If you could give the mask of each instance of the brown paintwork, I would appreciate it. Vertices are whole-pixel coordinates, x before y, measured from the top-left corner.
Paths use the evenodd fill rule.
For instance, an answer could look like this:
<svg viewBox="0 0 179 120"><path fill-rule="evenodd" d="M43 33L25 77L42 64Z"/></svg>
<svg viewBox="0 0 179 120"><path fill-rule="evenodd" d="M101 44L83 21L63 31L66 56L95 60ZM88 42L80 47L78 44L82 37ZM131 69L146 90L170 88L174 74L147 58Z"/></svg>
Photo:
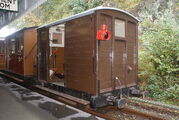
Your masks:
<svg viewBox="0 0 179 120"><path fill-rule="evenodd" d="M73 20L67 23L66 22L65 28L66 32L65 30L65 79L67 87L75 89L89 93L95 93L95 87L94 83L95 79L93 64L93 49L94 39L92 38L92 34L94 34L90 31L93 31L92 27L94 24L94 20L91 18L94 17L90 15L77 19Z"/></svg>
<svg viewBox="0 0 179 120"><path fill-rule="evenodd" d="M38 58L37 62L39 63L37 63L38 67L38 80L43 81L49 81L49 55L50 51L48 50L50 50L49 45L49 34L48 29L44 29L40 31L38 31L38 42L37 40L38 44L36 45L38 45L37 49L38 53L37 57L38 56L37 60Z"/></svg>
<svg viewBox="0 0 179 120"><path fill-rule="evenodd" d="M98 40L98 78L97 78L100 82L100 91L104 90L102 89L107 89L112 90L112 79L111 81L112 75L112 44L113 40L112 42L113 37L112 36L110 40ZM105 14L101 14L99 18L99 23L98 28L101 29L101 25L103 25L103 24L108 26L108 30L112 32L110 33L113 33L112 26L112 16L107 15Z"/></svg>
<svg viewBox="0 0 179 120"><path fill-rule="evenodd" d="M0 41L0 70L2 70L6 68L6 62L5 59L6 61L5 56L6 58L5 53L5 41Z"/></svg>
<svg viewBox="0 0 179 120"><path fill-rule="evenodd" d="M97 26L98 26L97 30L101 28L99 27L103 24L109 25L109 21L108 23L106 18L111 19L112 24L109 26L109 30L111 29L113 36L110 40L110 41L107 45L109 46L105 46L106 41L102 41L98 42L98 61L97 65L98 65L97 69L99 74L97 79L100 81L100 92L104 92L109 91L113 89L122 88L129 86L136 85L137 83L136 84L137 79L135 75L137 71L136 70L137 64L135 63L134 65L134 61L137 61L137 57L136 55L134 59L134 54L137 55L136 37L137 35L136 31L137 25L137 21L136 21L132 18L131 17L119 12L106 10L102 10L97 12ZM119 19L125 21L125 32L126 34L125 38L116 37L114 34L114 21L115 19ZM129 73L128 66L132 66L132 71L130 71ZM101 49L103 44L104 47L102 51ZM133 23L133 26L132 26L128 23ZM100 76L100 73L104 73L102 74ZM117 76L118 80L114 78L116 78ZM102 53L100 52L103 51Z"/></svg>
<svg viewBox="0 0 179 120"><path fill-rule="evenodd" d="M55 48L56 50L56 55L55 53L56 57L56 65L55 69L56 73L64 73L64 48L62 47L57 47ZM54 62L53 64L53 56L50 56L50 69L54 70L52 69L54 69L53 66Z"/></svg>
<svg viewBox="0 0 179 120"><path fill-rule="evenodd" d="M133 86L137 84L137 31L138 21L130 16L121 12L113 10L97 10L95 13L81 17L71 20L65 22L65 32L64 63L64 67L65 79L66 87L93 94L94 95L105 92L120 88L123 88ZM49 81L49 48L49 34L48 29L55 26L48 26L47 28L43 27L39 29L39 33L45 31L44 34L39 36L39 51L38 49L39 62L44 62L39 64L39 76L40 74L39 80ZM96 40L96 36L97 32L103 24L107 25L109 30L112 34L111 39L106 41L100 40ZM114 24L115 19L123 20L125 23L125 37L123 38L114 36L115 25Z"/></svg>
<svg viewBox="0 0 179 120"><path fill-rule="evenodd" d="M37 37L36 27L32 27L30 28L25 28L6 37L6 42L7 46L6 50L7 60L7 70L14 73L19 74L23 76L35 76L37 75L36 71L37 71L35 67L34 67L36 64L36 53L37 45L36 47ZM11 52L13 43L15 46L14 53ZM14 41L13 42L10 40L14 39Z"/></svg>
<svg viewBox="0 0 179 120"><path fill-rule="evenodd" d="M133 70L129 70L129 68L127 68L127 85L134 84L136 83L136 69L137 65L136 67L137 60L136 55L137 55L136 51L137 53L137 47L136 36L135 38L136 34L136 27L135 23L129 22L128 23L128 29L129 27L127 34L128 32L128 36L127 49L127 67L131 67L132 69Z"/></svg>
<svg viewBox="0 0 179 120"><path fill-rule="evenodd" d="M37 45L37 34L36 30L32 29L28 30L27 29L24 33L24 67L25 65L24 70L24 75L26 76L30 76L37 73L35 73L36 69L35 71L34 65L36 65L36 61Z"/></svg>

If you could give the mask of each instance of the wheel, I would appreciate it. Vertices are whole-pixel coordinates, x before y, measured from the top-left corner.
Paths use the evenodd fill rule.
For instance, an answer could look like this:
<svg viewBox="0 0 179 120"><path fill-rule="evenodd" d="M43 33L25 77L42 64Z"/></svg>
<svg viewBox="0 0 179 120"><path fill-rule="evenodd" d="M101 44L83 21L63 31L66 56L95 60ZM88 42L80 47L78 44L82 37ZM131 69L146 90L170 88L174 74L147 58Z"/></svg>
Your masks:
<svg viewBox="0 0 179 120"><path fill-rule="evenodd" d="M104 107L104 106L108 105L107 101L106 100L106 96L92 96L90 102L91 107L94 108Z"/></svg>
<svg viewBox="0 0 179 120"><path fill-rule="evenodd" d="M125 98L120 98L122 99L118 99L117 102L117 106L119 109L124 108L127 102Z"/></svg>

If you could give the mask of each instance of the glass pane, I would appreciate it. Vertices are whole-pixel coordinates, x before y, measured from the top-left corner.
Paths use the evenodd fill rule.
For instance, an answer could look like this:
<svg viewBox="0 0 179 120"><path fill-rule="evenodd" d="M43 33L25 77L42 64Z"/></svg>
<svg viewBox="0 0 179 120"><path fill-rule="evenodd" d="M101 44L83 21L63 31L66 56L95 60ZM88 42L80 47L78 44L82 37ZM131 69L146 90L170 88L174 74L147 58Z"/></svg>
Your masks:
<svg viewBox="0 0 179 120"><path fill-rule="evenodd" d="M52 40L53 44L62 44L62 34L60 33L53 33L53 42Z"/></svg>
<svg viewBox="0 0 179 120"><path fill-rule="evenodd" d="M124 39L125 35L125 21L117 19L115 19L115 36L118 37L123 37Z"/></svg>
<svg viewBox="0 0 179 120"><path fill-rule="evenodd" d="M10 53L13 53L11 54L15 53L16 46L15 41L15 39L11 39L11 40Z"/></svg>

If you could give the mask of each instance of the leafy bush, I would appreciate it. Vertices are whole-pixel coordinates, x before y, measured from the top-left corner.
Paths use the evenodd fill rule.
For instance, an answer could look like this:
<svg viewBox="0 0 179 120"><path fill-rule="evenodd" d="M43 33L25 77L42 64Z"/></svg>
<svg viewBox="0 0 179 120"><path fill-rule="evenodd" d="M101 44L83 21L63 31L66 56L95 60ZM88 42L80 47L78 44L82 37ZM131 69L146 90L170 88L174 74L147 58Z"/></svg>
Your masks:
<svg viewBox="0 0 179 120"><path fill-rule="evenodd" d="M169 103L172 101L172 103L178 103L179 97L179 85L177 84L173 85L175 86L171 86L164 91L163 92L162 96L160 97L165 100L171 100L169 101L165 101Z"/></svg>
<svg viewBox="0 0 179 120"><path fill-rule="evenodd" d="M104 1L102 0L72 0L70 4L69 3L69 7L74 15L75 14L82 12L91 8L92 8L102 5Z"/></svg>
<svg viewBox="0 0 179 120"><path fill-rule="evenodd" d="M160 15L156 21L145 20L142 25L144 30L142 36L141 35L142 45L143 50L139 52L139 66L139 78L141 79L145 79L146 84L142 88L150 91L152 97L157 99L159 100L172 102L173 101L179 101L179 92L176 90L179 90L179 26L176 22L170 11L166 11L162 18Z"/></svg>

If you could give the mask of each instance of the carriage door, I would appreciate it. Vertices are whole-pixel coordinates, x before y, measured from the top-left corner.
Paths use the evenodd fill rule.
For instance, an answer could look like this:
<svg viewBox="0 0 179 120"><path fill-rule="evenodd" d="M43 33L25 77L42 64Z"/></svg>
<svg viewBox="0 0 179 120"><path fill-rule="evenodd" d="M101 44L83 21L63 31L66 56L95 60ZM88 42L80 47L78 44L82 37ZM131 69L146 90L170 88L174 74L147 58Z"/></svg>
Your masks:
<svg viewBox="0 0 179 120"><path fill-rule="evenodd" d="M126 75L127 79L127 84L131 86L136 84L137 82L137 34L136 36L137 32L136 23L135 23L128 21L128 24L127 25L129 29L128 30L128 34L127 49L127 77Z"/></svg>
<svg viewBox="0 0 179 120"><path fill-rule="evenodd" d="M42 30L38 31L38 49L37 47L38 51L38 80L40 80L47 81L49 76L48 71L48 64L49 58L48 54L49 50L49 33L48 29L44 29L46 30Z"/></svg>
<svg viewBox="0 0 179 120"><path fill-rule="evenodd" d="M107 91L112 90L112 80L111 82L112 74L112 38L113 40L112 36L111 39L107 40L98 40L98 77L99 83L98 81L98 86L100 90L100 92L104 92ZM101 13L99 17L98 26L98 32L101 29L102 25L106 25L108 30L112 33L112 16L111 16Z"/></svg>
<svg viewBox="0 0 179 120"><path fill-rule="evenodd" d="M113 83L113 88L116 89L122 87L124 87L126 79L125 77L126 75L126 60L127 56L126 51L126 40L125 25L125 21L117 18L115 18L114 21L114 31L113 36L114 34L113 49L113 73L112 71L113 75L112 77Z"/></svg>

